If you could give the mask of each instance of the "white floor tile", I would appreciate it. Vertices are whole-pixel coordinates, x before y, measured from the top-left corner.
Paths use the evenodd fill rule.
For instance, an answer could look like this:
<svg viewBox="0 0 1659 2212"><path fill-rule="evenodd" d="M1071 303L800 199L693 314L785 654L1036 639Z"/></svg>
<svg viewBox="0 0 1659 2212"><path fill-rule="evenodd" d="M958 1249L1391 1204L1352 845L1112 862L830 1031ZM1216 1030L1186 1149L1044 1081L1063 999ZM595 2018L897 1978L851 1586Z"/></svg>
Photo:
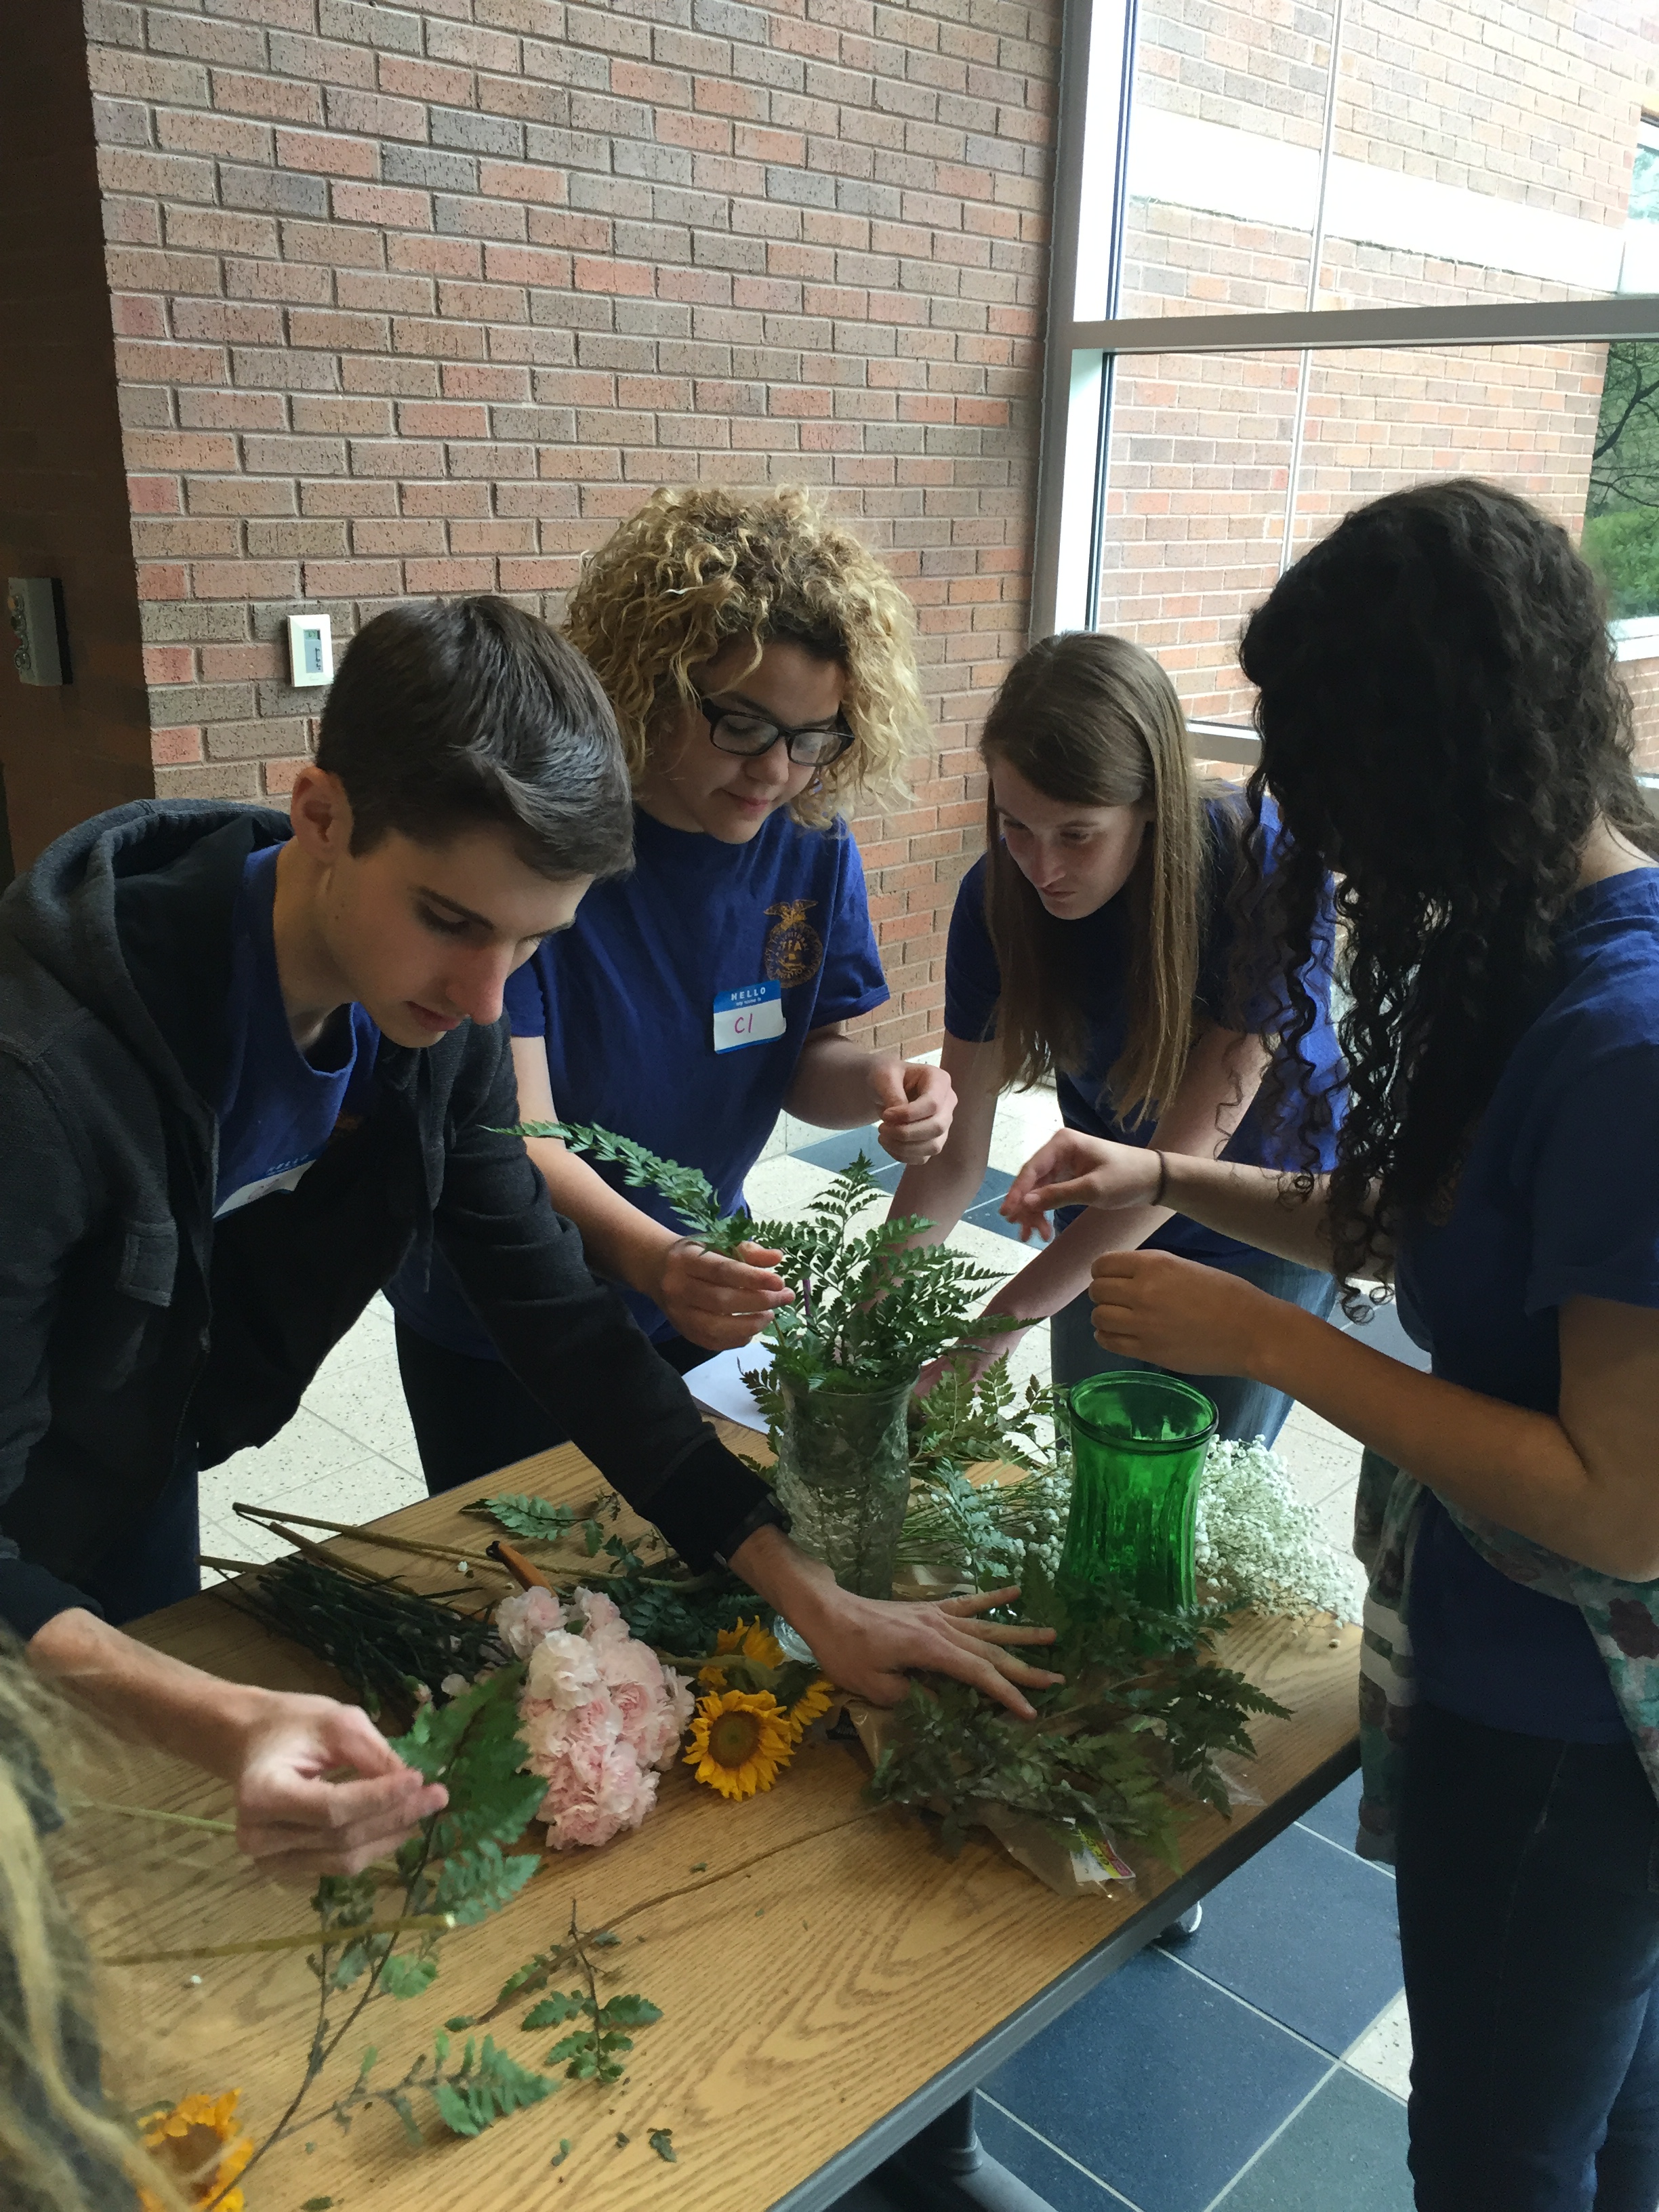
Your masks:
<svg viewBox="0 0 1659 2212"><path fill-rule="evenodd" d="M1344 2064L1393 2096L1403 2100L1408 2096L1412 2045L1404 1991L1401 1992L1342 2057Z"/></svg>
<svg viewBox="0 0 1659 2212"><path fill-rule="evenodd" d="M320 1374L305 1395L304 1409L329 1423L357 1442L358 1449L380 1452L412 1468L418 1464L414 1432L394 1362L388 1368L366 1363L332 1376Z"/></svg>
<svg viewBox="0 0 1659 2212"><path fill-rule="evenodd" d="M201 1477L204 1510L212 1512L221 1495L227 1508L234 1497L263 1505L316 1479L329 1477L365 1454L365 1443L302 1406L284 1428L265 1446L241 1451Z"/></svg>
<svg viewBox="0 0 1659 2212"><path fill-rule="evenodd" d="M1043 1085L1025 1092L1006 1091L999 1101L989 1158L990 1166L1011 1176L1016 1174L1028 1158L1062 1126L1057 1100L1052 1086Z"/></svg>
<svg viewBox="0 0 1659 2212"><path fill-rule="evenodd" d="M746 1178L745 1189L751 1212L758 1217L788 1220L798 1216L810 1201L829 1188L835 1178L830 1171L785 1155L760 1164ZM872 1207L869 1218L878 1218Z"/></svg>

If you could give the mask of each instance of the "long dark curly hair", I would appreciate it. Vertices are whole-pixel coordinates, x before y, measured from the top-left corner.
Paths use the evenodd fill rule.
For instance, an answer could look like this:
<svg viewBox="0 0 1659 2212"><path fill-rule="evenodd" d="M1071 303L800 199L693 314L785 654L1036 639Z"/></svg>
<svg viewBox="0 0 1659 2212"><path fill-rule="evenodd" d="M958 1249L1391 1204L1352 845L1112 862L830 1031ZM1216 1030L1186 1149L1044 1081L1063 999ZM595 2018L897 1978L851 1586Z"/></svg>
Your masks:
<svg viewBox="0 0 1659 2212"><path fill-rule="evenodd" d="M1316 1014L1302 978L1328 874L1334 873L1349 1005L1339 1024L1352 1089L1328 1197L1335 1271L1345 1282L1368 1273L1410 1214L1443 1218L1472 1136L1509 1054L1554 988L1557 927L1577 884L1581 850L1599 817L1650 854L1659 839L1633 777L1630 702L1616 674L1601 586L1564 530L1522 498L1476 479L1453 479L1390 494L1353 512L1288 571L1245 627L1240 663L1256 690L1261 754L1249 793L1277 800L1285 833L1276 874L1258 890L1291 976L1286 1042L1296 1050Z"/></svg>

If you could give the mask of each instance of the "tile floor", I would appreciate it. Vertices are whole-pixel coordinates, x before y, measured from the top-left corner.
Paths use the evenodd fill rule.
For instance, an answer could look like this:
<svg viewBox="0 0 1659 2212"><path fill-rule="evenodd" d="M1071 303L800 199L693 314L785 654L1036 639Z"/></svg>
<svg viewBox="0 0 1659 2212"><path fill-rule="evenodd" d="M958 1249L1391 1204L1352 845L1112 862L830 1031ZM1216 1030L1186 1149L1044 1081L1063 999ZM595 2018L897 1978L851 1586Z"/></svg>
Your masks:
<svg viewBox="0 0 1659 2212"><path fill-rule="evenodd" d="M980 2100L981 2134L990 2151L1060 2212L1407 2212L1404 2100L1409 2057L1389 1875L1352 1854L1356 1783L1348 1783L1207 1899L1203 1926L1188 1943L1152 1948L1042 2034L992 2077ZM202 1479L203 1551L233 1561L265 1559L284 1547L231 1512L239 1498L343 1520L371 1518L425 1494L397 1372L390 1311L379 1297L319 1371L298 1416L270 1446L241 1453ZM994 1205L1018 1166L1057 1123L1052 1093L1037 1091L1002 1102L986 1184L954 1240L1003 1273L1018 1262ZM748 1182L757 1212L795 1212L860 1147L881 1161L870 1132L824 1133L785 1119ZM1348 1540L1357 1448L1337 1431L1297 1407L1279 1445L1299 1488L1340 1547ZM1047 1374L1047 1328L1033 1328L1013 1355L1015 1374ZM1389 1310L1368 1338L1386 1351L1409 1353Z"/></svg>

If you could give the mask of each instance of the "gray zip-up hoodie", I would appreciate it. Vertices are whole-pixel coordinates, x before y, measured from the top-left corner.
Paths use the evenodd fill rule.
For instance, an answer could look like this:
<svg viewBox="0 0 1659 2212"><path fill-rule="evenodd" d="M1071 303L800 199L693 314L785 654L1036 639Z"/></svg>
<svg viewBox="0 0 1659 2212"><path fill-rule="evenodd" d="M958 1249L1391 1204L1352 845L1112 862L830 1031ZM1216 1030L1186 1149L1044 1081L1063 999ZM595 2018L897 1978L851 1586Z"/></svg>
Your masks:
<svg viewBox="0 0 1659 2212"><path fill-rule="evenodd" d="M295 1189L212 1220L234 902L247 855L289 833L276 813L209 802L140 802L95 817L60 838L0 901L0 1617L24 1637L83 1596L76 1577L98 1577L156 1500L182 1450L207 1466L273 1435L291 1415L322 1358L410 1252L440 1245L510 1366L612 1483L696 1567L730 1550L769 1511L766 1489L706 1428L680 1378L659 1358L614 1292L588 1273L575 1228L556 1214L520 1143L499 1133L517 1114L506 1025L461 1027L421 1052L380 1041L373 1102L360 1127L337 1137Z"/></svg>

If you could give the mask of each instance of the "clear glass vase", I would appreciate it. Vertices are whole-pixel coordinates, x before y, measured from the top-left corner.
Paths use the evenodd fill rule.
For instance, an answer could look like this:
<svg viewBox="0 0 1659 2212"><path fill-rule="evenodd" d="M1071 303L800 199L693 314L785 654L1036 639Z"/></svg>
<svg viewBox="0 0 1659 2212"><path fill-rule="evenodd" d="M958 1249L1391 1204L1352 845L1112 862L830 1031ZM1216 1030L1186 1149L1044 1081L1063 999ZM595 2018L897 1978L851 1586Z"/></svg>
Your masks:
<svg viewBox="0 0 1659 2212"><path fill-rule="evenodd" d="M1218 1415L1211 1401L1190 1385L1156 1370L1095 1375L1075 1385L1068 1394L1073 1462L1073 1495L1057 1576L1062 1589L1076 1595L1111 1583L1149 1605L1171 1610L1194 1603L1194 1523L1199 1486Z"/></svg>
<svg viewBox="0 0 1659 2212"><path fill-rule="evenodd" d="M890 1598L910 1484L907 1414L915 1379L883 1392L842 1389L826 1383L810 1390L779 1375L785 1403L777 1430L777 1495L791 1516L793 1540L811 1556L829 1564L841 1586L864 1596Z"/></svg>

